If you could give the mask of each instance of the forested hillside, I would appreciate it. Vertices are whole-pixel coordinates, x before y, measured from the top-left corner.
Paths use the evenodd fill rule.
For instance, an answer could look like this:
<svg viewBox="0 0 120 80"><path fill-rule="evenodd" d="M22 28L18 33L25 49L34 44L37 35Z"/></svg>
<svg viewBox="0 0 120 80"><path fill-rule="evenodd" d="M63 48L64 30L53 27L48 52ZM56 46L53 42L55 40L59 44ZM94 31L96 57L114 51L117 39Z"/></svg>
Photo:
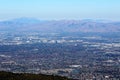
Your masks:
<svg viewBox="0 0 120 80"><path fill-rule="evenodd" d="M0 80L71 80L65 77L56 76L52 75L46 75L40 74L36 74L22 73L14 73L8 72L0 71Z"/></svg>

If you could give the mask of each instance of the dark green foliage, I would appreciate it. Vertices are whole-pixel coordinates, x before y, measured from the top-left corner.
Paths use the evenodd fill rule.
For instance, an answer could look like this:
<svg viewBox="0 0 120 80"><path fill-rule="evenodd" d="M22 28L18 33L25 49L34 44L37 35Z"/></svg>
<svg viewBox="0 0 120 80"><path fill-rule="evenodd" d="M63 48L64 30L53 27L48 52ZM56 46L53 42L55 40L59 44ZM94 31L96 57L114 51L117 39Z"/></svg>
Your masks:
<svg viewBox="0 0 120 80"><path fill-rule="evenodd" d="M56 76L50 75L36 74L20 73L14 73L1 71L0 74L0 80L70 80L68 78L64 77Z"/></svg>

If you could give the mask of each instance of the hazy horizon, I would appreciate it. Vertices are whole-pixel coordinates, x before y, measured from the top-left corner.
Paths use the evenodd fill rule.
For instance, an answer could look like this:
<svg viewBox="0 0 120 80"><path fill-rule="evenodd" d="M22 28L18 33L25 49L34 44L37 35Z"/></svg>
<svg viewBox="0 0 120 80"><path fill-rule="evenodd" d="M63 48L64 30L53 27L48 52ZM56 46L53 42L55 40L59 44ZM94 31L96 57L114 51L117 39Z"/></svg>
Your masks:
<svg viewBox="0 0 120 80"><path fill-rule="evenodd" d="M1 0L0 3L0 21L2 20L6 20L11 19L23 17L30 17L39 19L44 20L74 20L91 19L95 19L93 20L100 19L105 20L120 21L120 4L119 6L120 0L58 0L60 1L52 0L18 0L20 1L12 0Z"/></svg>
<svg viewBox="0 0 120 80"><path fill-rule="evenodd" d="M120 20L116 20L104 19L97 18L95 19L91 18L87 18L77 19L44 19L32 17L15 17L17 18L12 18L4 19L0 20L1 21L8 21L15 20L20 19L18 20L23 19L29 19L33 20L46 21L65 21L63 20L68 21L85 21L83 20L88 21L101 21L105 22L103 21L107 22L105 21L110 22L120 22Z"/></svg>

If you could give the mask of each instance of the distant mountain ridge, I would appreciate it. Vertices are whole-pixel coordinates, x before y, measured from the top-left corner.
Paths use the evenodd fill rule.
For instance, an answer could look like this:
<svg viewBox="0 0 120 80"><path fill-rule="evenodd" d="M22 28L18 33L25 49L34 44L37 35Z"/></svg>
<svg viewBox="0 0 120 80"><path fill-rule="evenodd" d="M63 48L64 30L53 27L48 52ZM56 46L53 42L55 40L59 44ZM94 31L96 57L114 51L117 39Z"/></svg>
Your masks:
<svg viewBox="0 0 120 80"><path fill-rule="evenodd" d="M93 20L89 19L83 20L55 20L47 21L30 18L17 18L19 19L15 19L6 21L1 21L0 24L0 31L32 31L47 32L120 32L120 22L105 21L103 20Z"/></svg>

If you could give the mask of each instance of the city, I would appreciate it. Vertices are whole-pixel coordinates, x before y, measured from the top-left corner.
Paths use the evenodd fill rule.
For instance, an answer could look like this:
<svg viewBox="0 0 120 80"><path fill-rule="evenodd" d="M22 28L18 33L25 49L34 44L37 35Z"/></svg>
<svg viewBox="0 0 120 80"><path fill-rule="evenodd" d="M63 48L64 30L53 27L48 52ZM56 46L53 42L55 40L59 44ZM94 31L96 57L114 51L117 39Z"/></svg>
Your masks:
<svg viewBox="0 0 120 80"><path fill-rule="evenodd" d="M120 80L120 0L0 0L0 80Z"/></svg>
<svg viewBox="0 0 120 80"><path fill-rule="evenodd" d="M120 40L119 33L105 33L107 34L101 33L89 33L89 36L88 33L50 33L30 32L25 32L21 33L17 32L13 33L7 32L1 32L0 35L1 36L0 43L0 71L8 71L16 73L30 73L39 74L39 73L51 75L55 75L64 76L75 79L80 80L119 80L120 78ZM114 34L118 37L112 36L110 35Z"/></svg>

